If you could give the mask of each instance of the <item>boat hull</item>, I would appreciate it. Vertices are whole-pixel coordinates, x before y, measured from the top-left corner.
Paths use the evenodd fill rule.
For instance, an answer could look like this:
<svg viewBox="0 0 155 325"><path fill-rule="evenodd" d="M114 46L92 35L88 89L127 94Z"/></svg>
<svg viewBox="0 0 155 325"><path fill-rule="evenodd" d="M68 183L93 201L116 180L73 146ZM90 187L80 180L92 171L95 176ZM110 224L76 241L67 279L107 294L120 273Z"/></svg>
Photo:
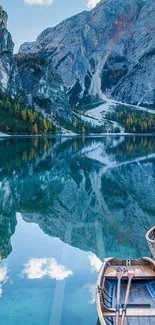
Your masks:
<svg viewBox="0 0 155 325"><path fill-rule="evenodd" d="M149 248L154 259L155 261L155 226L151 228L146 234L146 239L148 243Z"/></svg>
<svg viewBox="0 0 155 325"><path fill-rule="evenodd" d="M96 289L96 303L99 320L101 325L111 325L115 324L116 308L117 275L117 271L118 267L125 269L121 283L121 294L119 316L121 318L123 309L122 308L124 301L125 294L128 280L128 272L130 269L134 270L134 277L132 283L131 290L127 307L126 314L127 320L127 324L133 324L133 317L135 321L134 324L139 324L136 320L140 317L141 321L140 324L147 324L146 319L153 319L154 323L150 323L155 325L155 262L151 258L144 258L136 260L121 260L113 258L105 259L103 263L98 277ZM154 300L152 295L154 294ZM154 292L153 294L150 292Z"/></svg>

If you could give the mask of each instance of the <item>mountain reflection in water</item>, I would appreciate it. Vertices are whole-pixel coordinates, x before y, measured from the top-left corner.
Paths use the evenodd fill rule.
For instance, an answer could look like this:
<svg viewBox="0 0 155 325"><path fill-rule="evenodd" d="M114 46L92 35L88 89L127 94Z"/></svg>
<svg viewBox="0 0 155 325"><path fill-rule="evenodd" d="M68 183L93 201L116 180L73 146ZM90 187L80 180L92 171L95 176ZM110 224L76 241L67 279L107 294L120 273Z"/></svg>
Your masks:
<svg viewBox="0 0 155 325"><path fill-rule="evenodd" d="M149 254L144 238L146 230L154 224L155 210L155 202L154 198L155 188L155 138L142 136L122 137L86 138L13 138L0 140L0 249L2 258L6 258L11 252L11 237L15 232L17 223L16 212L21 212L24 220L28 223L37 223L44 233L50 236L59 238L64 242L85 251L90 251L102 260L105 256L134 257Z"/></svg>

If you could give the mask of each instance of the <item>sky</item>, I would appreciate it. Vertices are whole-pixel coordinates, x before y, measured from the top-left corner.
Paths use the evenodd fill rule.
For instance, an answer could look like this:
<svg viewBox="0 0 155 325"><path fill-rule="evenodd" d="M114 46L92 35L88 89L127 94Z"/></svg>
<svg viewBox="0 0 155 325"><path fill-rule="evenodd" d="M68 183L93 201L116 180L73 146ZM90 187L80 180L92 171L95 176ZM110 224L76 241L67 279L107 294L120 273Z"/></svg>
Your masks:
<svg viewBox="0 0 155 325"><path fill-rule="evenodd" d="M89 10L95 6L100 0L0 0L0 5L2 5L5 11L7 11L9 17L8 20L8 30L11 32L13 40L15 44L15 52L17 52L20 45L25 42L30 41L34 41L37 37L45 28L54 26L63 20L67 18L84 10Z"/></svg>

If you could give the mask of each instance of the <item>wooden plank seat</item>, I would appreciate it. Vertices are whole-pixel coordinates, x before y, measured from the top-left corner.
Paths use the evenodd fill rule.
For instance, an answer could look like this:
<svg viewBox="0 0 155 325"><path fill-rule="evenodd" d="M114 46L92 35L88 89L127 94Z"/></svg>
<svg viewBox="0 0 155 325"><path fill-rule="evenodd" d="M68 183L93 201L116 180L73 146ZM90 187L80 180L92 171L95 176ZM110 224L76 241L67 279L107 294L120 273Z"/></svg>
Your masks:
<svg viewBox="0 0 155 325"><path fill-rule="evenodd" d="M126 316L129 317L155 317L155 308L127 308ZM104 317L115 317L115 311L109 311L105 310L107 311L103 312ZM120 310L120 315L121 317L122 313Z"/></svg>
<svg viewBox="0 0 155 325"><path fill-rule="evenodd" d="M155 273L152 269L145 265L139 265L137 266L132 266L132 270L133 268L135 273L134 278L134 280L143 279L145 277L146 281L148 279L155 279ZM117 277L117 271L115 266L110 266L112 267L108 267L104 275L106 279L116 279ZM123 279L127 279L127 272L125 272L123 276Z"/></svg>

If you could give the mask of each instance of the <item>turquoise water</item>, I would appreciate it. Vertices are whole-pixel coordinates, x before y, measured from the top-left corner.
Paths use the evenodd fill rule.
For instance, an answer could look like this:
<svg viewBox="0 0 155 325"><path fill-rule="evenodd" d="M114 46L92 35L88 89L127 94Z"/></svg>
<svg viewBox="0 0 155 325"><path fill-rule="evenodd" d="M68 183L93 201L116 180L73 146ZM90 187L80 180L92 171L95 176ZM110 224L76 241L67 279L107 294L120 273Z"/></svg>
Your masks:
<svg viewBox="0 0 155 325"><path fill-rule="evenodd" d="M0 249L2 260L0 267L0 312L2 325L42 325L72 325L97 325L97 317L95 305L95 284L101 263L105 256L113 256L129 258L135 258L150 254L145 239L145 233L155 222L155 137L124 137L87 138L53 138L49 139L25 138L1 139L0 144Z"/></svg>

